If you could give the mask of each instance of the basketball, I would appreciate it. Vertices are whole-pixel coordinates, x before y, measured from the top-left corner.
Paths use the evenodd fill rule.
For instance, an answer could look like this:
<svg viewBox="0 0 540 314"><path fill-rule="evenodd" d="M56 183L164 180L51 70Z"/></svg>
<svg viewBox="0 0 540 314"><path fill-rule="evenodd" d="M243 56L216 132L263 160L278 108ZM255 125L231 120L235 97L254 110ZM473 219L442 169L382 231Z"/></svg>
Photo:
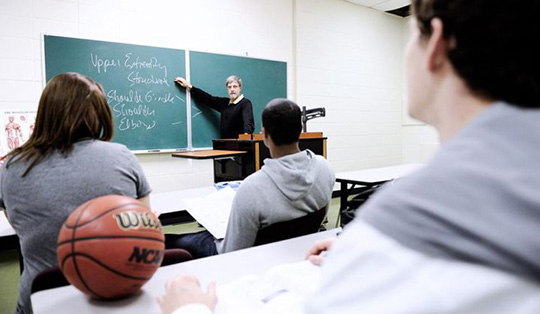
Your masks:
<svg viewBox="0 0 540 314"><path fill-rule="evenodd" d="M164 246L164 236L160 222L153 212L141 202L130 197L115 195L109 195L96 198L81 205L67 218L60 231L57 243L57 258L59 267L68 281L82 292L92 297L100 299L116 299L126 297L135 293L148 281L159 267L163 258Z"/></svg>

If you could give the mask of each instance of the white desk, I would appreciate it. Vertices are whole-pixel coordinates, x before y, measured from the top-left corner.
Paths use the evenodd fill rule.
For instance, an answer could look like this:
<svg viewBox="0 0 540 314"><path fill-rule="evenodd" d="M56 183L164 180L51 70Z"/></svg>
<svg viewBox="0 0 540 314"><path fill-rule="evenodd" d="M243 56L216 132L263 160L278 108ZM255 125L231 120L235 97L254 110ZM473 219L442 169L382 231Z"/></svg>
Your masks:
<svg viewBox="0 0 540 314"><path fill-rule="evenodd" d="M356 185L361 185L365 187L371 187L405 176L421 168L425 164L407 164L403 165L394 166L370 169L354 171L342 172L336 173L336 182L340 182L340 212L347 207L348 197ZM350 183L352 186L348 187Z"/></svg>
<svg viewBox="0 0 540 314"><path fill-rule="evenodd" d="M14 230L8 221L3 211L0 211L0 237L4 237L13 236L15 235L15 231Z"/></svg>
<svg viewBox="0 0 540 314"><path fill-rule="evenodd" d="M185 204L183 203L183 199L199 197L203 197L218 190L213 186L209 186L205 187L168 192L151 194L150 197L151 208L158 211L163 214L168 213L185 210Z"/></svg>
<svg viewBox="0 0 540 314"><path fill-rule="evenodd" d="M6 217L4 212L0 211L0 251L14 249L19 249L19 241L14 230L8 221Z"/></svg>
<svg viewBox="0 0 540 314"><path fill-rule="evenodd" d="M16 234L14 230L8 221L4 212L0 211L0 251L16 249L19 254L19 260L20 270L22 271L23 268L22 263L22 257L20 251L19 239Z"/></svg>
<svg viewBox="0 0 540 314"><path fill-rule="evenodd" d="M203 197L218 190L213 186L208 186L206 187L190 189L169 192L150 194L150 205L152 209L160 213L160 219L163 225L174 223L187 222L194 221L194 219L187 213L185 204L182 200L190 198Z"/></svg>
<svg viewBox="0 0 540 314"><path fill-rule="evenodd" d="M202 287L206 287L208 283L213 281L218 284L229 282L242 276L250 274L262 274L270 268L276 265L301 261L309 248L315 241L335 235L341 229L333 229L327 231L229 253L163 267L158 270L153 277L142 289L140 293L127 299L116 301L103 301L91 300L71 285L64 287L41 291L31 295L34 313L38 314L45 313L75 313L79 314L102 313L128 314L141 313L161 313L155 297L164 293L165 283L178 274L189 274L198 277L201 282Z"/></svg>

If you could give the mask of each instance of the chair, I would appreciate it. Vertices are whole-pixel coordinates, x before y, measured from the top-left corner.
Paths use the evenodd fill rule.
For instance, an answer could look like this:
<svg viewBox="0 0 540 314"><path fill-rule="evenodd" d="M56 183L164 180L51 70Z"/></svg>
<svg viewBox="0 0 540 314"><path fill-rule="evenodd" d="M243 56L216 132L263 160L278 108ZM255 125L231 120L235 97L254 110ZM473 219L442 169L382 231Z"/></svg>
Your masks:
<svg viewBox="0 0 540 314"><path fill-rule="evenodd" d="M188 261L193 259L193 257L188 251L183 249L176 248L174 249L166 249L164 252L163 260L162 261L161 266L165 266L169 265L183 262Z"/></svg>
<svg viewBox="0 0 540 314"><path fill-rule="evenodd" d="M261 245L297 237L317 232L325 217L329 206L327 205L317 211L295 219L275 223L263 228L258 233L254 245L255 246Z"/></svg>
<svg viewBox="0 0 540 314"><path fill-rule="evenodd" d="M65 286L69 285L69 283L59 268L60 267L51 267L39 273L34 279L32 283L31 290L32 294L39 291Z"/></svg>
<svg viewBox="0 0 540 314"><path fill-rule="evenodd" d="M353 198L347 202L346 208L340 209L336 223L336 229L339 225L342 228L349 223L356 217L356 213L360 208L384 183L375 185L361 188L359 188L359 193Z"/></svg>

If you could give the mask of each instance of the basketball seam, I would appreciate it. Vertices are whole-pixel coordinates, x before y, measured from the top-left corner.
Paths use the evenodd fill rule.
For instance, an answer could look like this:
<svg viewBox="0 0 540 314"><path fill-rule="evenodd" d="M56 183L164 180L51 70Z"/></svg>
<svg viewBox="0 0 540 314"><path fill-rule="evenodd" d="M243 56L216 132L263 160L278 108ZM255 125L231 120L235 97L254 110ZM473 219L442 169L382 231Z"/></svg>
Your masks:
<svg viewBox="0 0 540 314"><path fill-rule="evenodd" d="M124 207L132 205L138 206L143 208L148 209L147 207L137 203L127 203L129 204L124 204L113 208L103 213L80 225L76 225L72 226L67 225L67 221L66 220L65 227L69 229L74 229L77 227L83 226L94 221L111 212ZM76 220L76 221L77 222L79 219Z"/></svg>
<svg viewBox="0 0 540 314"><path fill-rule="evenodd" d="M159 242L163 243L163 240L149 237L126 236L96 236L94 237L73 239L71 240L67 240L57 243L57 246L61 246L65 244L74 243L72 242L86 241L96 239L137 239L153 241Z"/></svg>
<svg viewBox="0 0 540 314"><path fill-rule="evenodd" d="M106 269L120 276L122 276L130 279L139 280L148 280L153 276L146 277L142 277L125 274L115 269L114 269L107 265L90 255L83 253L71 253L65 257L62 263L63 264L65 264L66 260L70 258L70 257L81 256L85 257L91 260Z"/></svg>
<svg viewBox="0 0 540 314"><path fill-rule="evenodd" d="M89 287L82 275L79 269L79 267L77 261L76 255L74 255L73 258L73 262L75 270L76 273L80 281L85 287L86 289L95 295L96 295L102 298L102 296ZM71 246L71 252L75 252L75 238L76 230L78 226L78 222L84 212L89 206L93 201L90 201L87 205L87 206L83 208L77 217L75 221L75 225L73 228ZM65 257L63 263L62 261L62 266L64 265Z"/></svg>

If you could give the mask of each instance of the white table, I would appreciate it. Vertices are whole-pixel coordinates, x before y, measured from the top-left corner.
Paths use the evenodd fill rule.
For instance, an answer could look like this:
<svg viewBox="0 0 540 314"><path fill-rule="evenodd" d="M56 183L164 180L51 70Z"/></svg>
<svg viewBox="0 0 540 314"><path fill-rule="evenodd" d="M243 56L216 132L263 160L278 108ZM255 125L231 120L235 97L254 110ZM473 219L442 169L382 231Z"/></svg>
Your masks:
<svg viewBox="0 0 540 314"><path fill-rule="evenodd" d="M356 185L360 185L369 188L407 175L421 168L425 164L405 164L403 165L393 166L362 170L336 173L336 182L340 182L340 212L347 207L348 198L351 192L355 187Z"/></svg>
<svg viewBox="0 0 540 314"><path fill-rule="evenodd" d="M150 205L153 210L160 213L160 219L163 225L195 221L186 210L186 206L183 200L190 198L203 197L218 190L212 185L212 186L190 189L168 192L150 194Z"/></svg>
<svg viewBox="0 0 540 314"><path fill-rule="evenodd" d="M155 297L164 293L164 286L167 281L179 274L189 274L198 277L203 288L213 281L218 284L226 283L245 275L252 274L262 274L271 267L281 264L302 261L308 249L315 241L335 235L341 229L333 229L327 231L247 249L173 265L161 267L137 295L123 300L115 301L99 301L90 299L72 286L68 286L36 292L31 297L34 313L38 314L43 313L75 313L79 314L102 313L128 314L141 313L161 313Z"/></svg>
<svg viewBox="0 0 540 314"><path fill-rule="evenodd" d="M4 212L2 211L0 211L0 237L7 237L16 235L14 230L8 221Z"/></svg>
<svg viewBox="0 0 540 314"><path fill-rule="evenodd" d="M0 211L0 251L4 250L15 249L19 249L19 245L18 238L14 230L8 221L3 211Z"/></svg>
<svg viewBox="0 0 540 314"><path fill-rule="evenodd" d="M0 251L16 249L19 254L19 262L21 273L23 268L22 261L22 256L20 250L19 239L16 234L10 223L9 223L5 214L3 211L0 211Z"/></svg>

